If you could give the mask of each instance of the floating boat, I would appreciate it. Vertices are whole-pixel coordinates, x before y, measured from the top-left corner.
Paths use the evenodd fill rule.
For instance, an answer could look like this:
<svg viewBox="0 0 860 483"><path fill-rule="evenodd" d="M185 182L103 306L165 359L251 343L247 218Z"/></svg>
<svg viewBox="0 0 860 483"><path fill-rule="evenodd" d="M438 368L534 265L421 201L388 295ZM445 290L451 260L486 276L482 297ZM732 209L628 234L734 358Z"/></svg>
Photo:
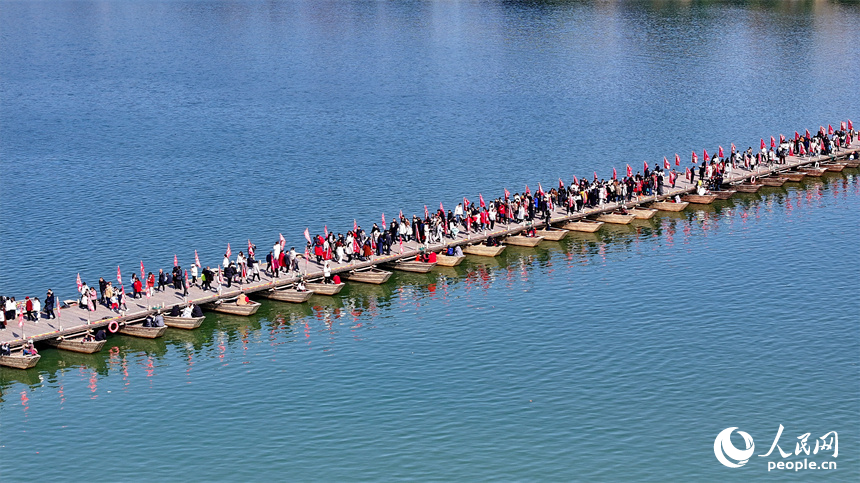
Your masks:
<svg viewBox="0 0 860 483"><path fill-rule="evenodd" d="M846 166L843 164L837 163L833 163L835 164L824 164L820 165L822 169L823 168L827 170L825 171L836 172L841 172Z"/></svg>
<svg viewBox="0 0 860 483"><path fill-rule="evenodd" d="M637 217L633 214L613 213L606 213L599 215L595 220L606 223L619 224L628 224L632 222Z"/></svg>
<svg viewBox="0 0 860 483"><path fill-rule="evenodd" d="M163 315L165 325L172 328L176 328L190 330L198 328L202 323L205 318L204 316L196 317L176 317Z"/></svg>
<svg viewBox="0 0 860 483"><path fill-rule="evenodd" d="M342 290L346 283L340 283L336 284L332 283L328 284L319 282L307 282L306 285L307 289L314 293L316 295L323 295L330 296L338 294Z"/></svg>
<svg viewBox="0 0 860 483"><path fill-rule="evenodd" d="M683 201L695 204L710 204L718 198L714 195L706 195L688 194L681 197Z"/></svg>
<svg viewBox="0 0 860 483"><path fill-rule="evenodd" d="M84 340L85 334L79 334L74 336L62 337L62 336L55 339L47 339L43 341L53 347L74 352L90 354L100 351L106 342L104 339L99 341L93 340L88 341Z"/></svg>
<svg viewBox="0 0 860 483"><path fill-rule="evenodd" d="M800 182L806 177L806 173L800 172L782 172L779 176L786 178L790 182Z"/></svg>
<svg viewBox="0 0 860 483"><path fill-rule="evenodd" d="M716 198L716 199L723 200L727 200L737 192L734 190L722 190L720 191L712 191L711 194L717 197Z"/></svg>
<svg viewBox="0 0 860 483"><path fill-rule="evenodd" d="M649 219L653 217L657 212L657 210L653 208L637 207L628 210L630 214L634 215L636 219Z"/></svg>
<svg viewBox="0 0 860 483"><path fill-rule="evenodd" d="M782 177L766 177L760 179L761 184L765 186L774 187L779 187L783 185L789 179Z"/></svg>
<svg viewBox="0 0 860 483"><path fill-rule="evenodd" d="M550 228L542 230L537 230L537 235L541 237L545 240L552 241L558 241L562 239L567 235L569 231L565 229L553 228Z"/></svg>
<svg viewBox="0 0 860 483"><path fill-rule="evenodd" d="M377 284L381 284L387 281L393 272L382 270L374 267L368 270L354 271L343 273L343 277L350 281Z"/></svg>
<svg viewBox="0 0 860 483"><path fill-rule="evenodd" d="M513 235L505 238L505 244L514 246L533 247L540 243L544 239L539 236L532 237L521 235Z"/></svg>
<svg viewBox="0 0 860 483"><path fill-rule="evenodd" d="M679 212L684 210L690 203L684 202L677 203L673 202L661 201L657 201L650 204L649 206L660 211Z"/></svg>
<svg viewBox="0 0 860 483"><path fill-rule="evenodd" d="M383 264L384 268L417 273L427 273L435 267L436 263L423 262L412 259L410 260L401 260L393 262L388 262Z"/></svg>
<svg viewBox="0 0 860 483"><path fill-rule="evenodd" d="M807 176L814 177L820 177L826 172L826 168L805 167L801 167L797 169L804 172Z"/></svg>
<svg viewBox="0 0 860 483"><path fill-rule="evenodd" d="M478 244L474 245L470 245L464 248L463 251L466 254L481 256L494 257L500 255L504 251L505 247L504 245L494 246L489 246L482 244Z"/></svg>
<svg viewBox="0 0 860 483"><path fill-rule="evenodd" d="M576 221L566 223L563 228L567 230L580 232L593 233L600 229L600 227L604 224L603 222L585 219L581 219Z"/></svg>
<svg viewBox="0 0 860 483"><path fill-rule="evenodd" d="M747 193L755 193L759 191L763 185L761 184L757 184L741 183L743 184L732 185L732 189L738 192Z"/></svg>
<svg viewBox="0 0 860 483"><path fill-rule="evenodd" d="M37 364L41 357L39 354L33 355L14 354L7 356L0 356L0 365L18 369L28 369L33 367Z"/></svg>
<svg viewBox="0 0 860 483"><path fill-rule="evenodd" d="M842 164L849 168L856 168L860 167L860 158L857 159L850 160L846 160L848 159L842 161Z"/></svg>
<svg viewBox="0 0 860 483"><path fill-rule="evenodd" d="M283 302L298 303L306 302L313 294L313 292L309 290L305 291L299 291L292 287L287 288L273 289L257 292L261 295L267 298Z"/></svg>
<svg viewBox="0 0 860 483"><path fill-rule="evenodd" d="M120 326L119 333L130 336L152 339L162 337L166 331L167 327L166 325L162 327L145 327L142 325L132 325L126 324Z"/></svg>
<svg viewBox="0 0 860 483"><path fill-rule="evenodd" d="M457 256L450 256L441 254L437 254L437 262L438 266L453 267L458 265L466 258L465 255Z"/></svg>
<svg viewBox="0 0 860 483"><path fill-rule="evenodd" d="M242 305L238 305L235 298L230 300L222 300L212 303L206 304L205 308L218 312L234 315L249 316L254 314L259 308L261 303L252 301L247 304Z"/></svg>

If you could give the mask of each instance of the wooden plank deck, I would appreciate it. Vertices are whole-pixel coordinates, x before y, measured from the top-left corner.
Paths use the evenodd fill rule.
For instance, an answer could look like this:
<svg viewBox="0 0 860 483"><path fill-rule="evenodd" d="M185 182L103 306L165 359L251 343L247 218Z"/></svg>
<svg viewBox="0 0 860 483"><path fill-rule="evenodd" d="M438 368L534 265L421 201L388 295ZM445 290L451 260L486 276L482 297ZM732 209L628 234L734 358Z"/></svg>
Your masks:
<svg viewBox="0 0 860 483"><path fill-rule="evenodd" d="M22 333L17 321L7 321L7 328L0 331L0 342L8 342L13 348L22 345L29 339L36 341L77 334L92 329L105 328L112 321L122 322L140 319L175 305L184 306L188 303L200 304L237 296L242 293L249 294L297 282L300 275L283 276L274 279L261 269L262 280L242 285L234 283L230 288L223 286L220 293L216 290L204 291L198 287L190 287L188 298L171 288L161 292L155 292L148 301L145 297L138 299L127 296L128 309L125 314L118 314L103 306L99 306L93 313L78 307L61 308L59 318L50 320L42 318L37 323L25 321ZM834 156L803 157L789 156L784 164L762 167L754 171L739 169L732 173L732 177L724 179L724 184L734 183L810 164L846 158L852 153L860 153L860 139ZM443 242L429 245L429 249L436 251L443 250L450 246L465 245L481 242L490 236L503 237L516 234L531 226L538 228L545 226L544 220L536 220L531 223L496 224L495 229L476 233L462 233L455 239L446 238ZM333 259L330 263L332 274L368 267L403 258L413 258L420 252L417 241L404 242L402 254L398 243L393 244L391 255L373 256L369 261L338 264ZM695 187L685 179L679 178L674 189L667 187L663 195L643 197L623 204L628 208L693 192ZM551 223L561 223L616 210L621 203L608 203L602 206L567 215L564 209L556 209L551 215ZM310 260L306 276L313 278L323 277L322 266ZM300 261L300 269L304 271L306 262Z"/></svg>

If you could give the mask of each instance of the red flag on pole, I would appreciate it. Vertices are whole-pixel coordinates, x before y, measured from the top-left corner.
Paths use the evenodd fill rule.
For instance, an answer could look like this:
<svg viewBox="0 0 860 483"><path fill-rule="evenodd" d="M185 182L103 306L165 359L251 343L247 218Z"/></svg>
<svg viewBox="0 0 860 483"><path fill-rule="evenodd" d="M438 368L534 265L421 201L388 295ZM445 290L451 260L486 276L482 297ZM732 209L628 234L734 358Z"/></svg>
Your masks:
<svg viewBox="0 0 860 483"><path fill-rule="evenodd" d="M789 147L789 156L794 156L793 145L794 144L790 144Z"/></svg>
<svg viewBox="0 0 860 483"><path fill-rule="evenodd" d="M539 189L538 194L542 196L546 193L542 190L542 188L541 183L539 183Z"/></svg>
<svg viewBox="0 0 860 483"><path fill-rule="evenodd" d="M598 179L598 177L596 171L594 171L594 180L597 181Z"/></svg>
<svg viewBox="0 0 860 483"><path fill-rule="evenodd" d="M144 265L141 259L140 266L140 270L141 276L140 278L142 283L145 279L145 274Z"/></svg>
<svg viewBox="0 0 860 483"><path fill-rule="evenodd" d="M811 137L810 133L808 129L806 129L805 134L806 139L812 138Z"/></svg>
<svg viewBox="0 0 860 483"><path fill-rule="evenodd" d="M24 327L24 320L23 316L24 310L18 309L18 326L22 328ZM92 304L91 299L87 296L88 310L92 310Z"/></svg>
<svg viewBox="0 0 860 483"><path fill-rule="evenodd" d="M840 124L840 130L846 130L846 124L843 120Z"/></svg>
<svg viewBox="0 0 860 483"><path fill-rule="evenodd" d="M357 222L356 219L354 219L354 224L353 231L355 234L358 230Z"/></svg>
<svg viewBox="0 0 860 483"><path fill-rule="evenodd" d="M309 243L311 242L311 238L309 234L309 230L307 227L304 232L304 236Z"/></svg>
<svg viewBox="0 0 860 483"><path fill-rule="evenodd" d="M709 159L709 157L706 149L703 149L703 158L706 163Z"/></svg>
<svg viewBox="0 0 860 483"><path fill-rule="evenodd" d="M613 172L612 179L615 180L617 179L617 172L615 167L613 167Z"/></svg>
<svg viewBox="0 0 860 483"><path fill-rule="evenodd" d="M733 154L736 150L735 144L731 143L731 151Z"/></svg>
<svg viewBox="0 0 860 483"><path fill-rule="evenodd" d="M574 174L573 181L575 185L579 185L577 177Z"/></svg>
<svg viewBox="0 0 860 483"><path fill-rule="evenodd" d="M680 166L680 157L676 152L675 157L675 164L676 166Z"/></svg>
<svg viewBox="0 0 860 483"><path fill-rule="evenodd" d="M399 212L399 218L402 219L404 218L402 211L402 208Z"/></svg>
<svg viewBox="0 0 860 483"><path fill-rule="evenodd" d="M197 251L195 249L195 264L199 267L203 266L200 263Z"/></svg>
<svg viewBox="0 0 860 483"><path fill-rule="evenodd" d="M765 149L766 147L764 139L762 137L760 145L761 149Z"/></svg>
<svg viewBox="0 0 860 483"><path fill-rule="evenodd" d="M282 249L285 248L285 239L281 233L279 233L279 243ZM306 235L307 233L307 228L306 230Z"/></svg>
<svg viewBox="0 0 860 483"><path fill-rule="evenodd" d="M228 246L226 252L226 257L229 258L230 258L232 252L231 250L230 243L228 243Z"/></svg>
<svg viewBox="0 0 860 483"><path fill-rule="evenodd" d="M440 212L441 210L443 217L444 215L444 209L443 204L440 200Z"/></svg>
<svg viewBox="0 0 860 483"><path fill-rule="evenodd" d="M685 173L685 178L689 179L691 171L690 171L689 167L687 167Z"/></svg>
<svg viewBox="0 0 860 483"><path fill-rule="evenodd" d="M771 136L770 141L770 147L773 148L777 145L776 144L774 136Z"/></svg>
<svg viewBox="0 0 860 483"><path fill-rule="evenodd" d="M669 175L669 180L670 184L674 184L676 175L675 174L674 172L670 172Z"/></svg>
<svg viewBox="0 0 860 483"><path fill-rule="evenodd" d="M564 188L564 184L561 178L559 178L559 188L560 190Z"/></svg>
<svg viewBox="0 0 860 483"><path fill-rule="evenodd" d="M485 208L486 206L483 198L481 193L479 193L479 204L481 208Z"/></svg>
<svg viewBox="0 0 860 483"><path fill-rule="evenodd" d="M664 169L670 169L670 164L665 156L664 157Z"/></svg>
<svg viewBox="0 0 860 483"><path fill-rule="evenodd" d="M693 150L692 154L692 158L691 161L694 165L695 164L698 162L698 158L695 152Z"/></svg>
<svg viewBox="0 0 860 483"><path fill-rule="evenodd" d="M184 270L185 286L185 287L186 292L189 285L188 280L188 270ZM245 265L242 266L243 271L243 277L247 275L244 272L245 272Z"/></svg>
<svg viewBox="0 0 860 483"><path fill-rule="evenodd" d="M647 161L642 162L644 163L643 171L649 170L648 169L648 165Z"/></svg>
<svg viewBox="0 0 860 483"><path fill-rule="evenodd" d="M526 194L529 195L530 195L530 188L529 190L528 185L526 185L525 190Z"/></svg>
<svg viewBox="0 0 860 483"><path fill-rule="evenodd" d="M78 272L76 281L77 287L78 292L80 292L82 288L83 285L82 284L81 278L79 273Z"/></svg>
<svg viewBox="0 0 860 483"><path fill-rule="evenodd" d="M780 134L780 143L781 143L785 142L785 138L786 139L784 135Z"/></svg>
<svg viewBox="0 0 860 483"><path fill-rule="evenodd" d="M800 143L799 147L799 151L801 155L806 154L806 152L805 147L803 143Z"/></svg>
<svg viewBox="0 0 860 483"><path fill-rule="evenodd" d="M632 169L628 163L626 167L627 177L632 177Z"/></svg>
<svg viewBox="0 0 860 483"><path fill-rule="evenodd" d="M327 239L328 235L327 224L325 225L324 226L324 235ZM383 217L384 219L384 214Z"/></svg>
<svg viewBox="0 0 860 483"><path fill-rule="evenodd" d="M718 157L723 158L724 156L724 152L722 147L720 146L719 145L718 153Z"/></svg>
<svg viewBox="0 0 860 483"><path fill-rule="evenodd" d="M249 256L253 256L254 254L253 246L250 241L250 239L248 239L248 252Z"/></svg>
<svg viewBox="0 0 860 483"><path fill-rule="evenodd" d="M176 253L174 256L174 267L178 266L178 259Z"/></svg>
<svg viewBox="0 0 860 483"><path fill-rule="evenodd" d="M509 199L510 195L509 191L505 188L504 191L504 195L506 200Z"/></svg>
<svg viewBox="0 0 860 483"><path fill-rule="evenodd" d="M465 196L463 199L464 209L469 207L469 202L467 198Z"/></svg>
<svg viewBox="0 0 860 483"><path fill-rule="evenodd" d="M117 272L117 279L118 283L122 284L121 271L119 266L118 265Z"/></svg>
<svg viewBox="0 0 860 483"><path fill-rule="evenodd" d="M796 130L795 132L795 141L798 141L800 137L799 133Z"/></svg>
<svg viewBox="0 0 860 483"><path fill-rule="evenodd" d="M832 125L828 125L828 135L833 135L834 133L834 128L833 130Z"/></svg>
<svg viewBox="0 0 860 483"><path fill-rule="evenodd" d="M847 120L848 128L849 130L853 130L853 125L851 120L849 119Z"/></svg>

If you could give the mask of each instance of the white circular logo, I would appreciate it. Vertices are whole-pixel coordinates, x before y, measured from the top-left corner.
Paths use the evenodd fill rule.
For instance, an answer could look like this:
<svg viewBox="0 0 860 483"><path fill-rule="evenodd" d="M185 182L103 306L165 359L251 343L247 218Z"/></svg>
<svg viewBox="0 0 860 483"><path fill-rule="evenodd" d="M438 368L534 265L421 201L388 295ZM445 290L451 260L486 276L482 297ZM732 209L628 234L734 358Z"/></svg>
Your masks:
<svg viewBox="0 0 860 483"><path fill-rule="evenodd" d="M738 427L731 427L725 429L718 434L714 442L714 452L716 457L720 463L727 467L734 468L739 468L748 462L749 458L753 455L755 446L752 438L748 433L741 431L736 432L743 437L746 446L746 450L738 450L732 443L730 437L732 433ZM737 463L730 461L734 459Z"/></svg>

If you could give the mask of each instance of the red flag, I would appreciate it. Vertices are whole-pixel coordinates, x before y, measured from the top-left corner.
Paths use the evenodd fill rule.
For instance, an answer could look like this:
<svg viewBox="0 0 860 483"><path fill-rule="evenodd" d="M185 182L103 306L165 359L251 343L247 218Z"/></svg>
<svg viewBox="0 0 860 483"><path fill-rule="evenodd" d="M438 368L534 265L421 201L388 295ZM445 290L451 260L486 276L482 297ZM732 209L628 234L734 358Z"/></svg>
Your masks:
<svg viewBox="0 0 860 483"><path fill-rule="evenodd" d="M195 249L195 264L199 267L203 266L200 263L197 251Z"/></svg>
<svg viewBox="0 0 860 483"><path fill-rule="evenodd" d="M776 144L774 136L771 136L770 141L770 147L773 148L777 145Z"/></svg>
<svg viewBox="0 0 860 483"><path fill-rule="evenodd" d="M798 141L800 137L799 133L796 130L795 132L795 141Z"/></svg>
<svg viewBox="0 0 860 483"><path fill-rule="evenodd" d="M464 209L469 207L469 202L467 198L465 196L463 199Z"/></svg>
<svg viewBox="0 0 860 483"><path fill-rule="evenodd" d="M479 204L481 208L484 208L486 206L483 198L481 193L479 193Z"/></svg>
<svg viewBox="0 0 860 483"><path fill-rule="evenodd" d="M709 159L709 157L706 149L703 149L703 158L706 163Z"/></svg>
<svg viewBox="0 0 860 483"><path fill-rule="evenodd" d="M766 147L764 139L762 137L760 145L761 149L765 149Z"/></svg>
<svg viewBox="0 0 860 483"><path fill-rule="evenodd" d="M819 131L819 133L824 134L825 131L823 126L820 126Z"/></svg>
<svg viewBox="0 0 860 483"><path fill-rule="evenodd" d="M840 130L846 130L846 124L843 120L840 124Z"/></svg>
<svg viewBox="0 0 860 483"><path fill-rule="evenodd" d="M145 274L144 265L142 261L140 263L141 282L143 282L145 279Z"/></svg>
<svg viewBox="0 0 860 483"><path fill-rule="evenodd" d="M561 178L559 178L559 190L564 189L564 184Z"/></svg>
<svg viewBox="0 0 860 483"><path fill-rule="evenodd" d="M250 239L248 239L248 252L249 256L253 256L254 254L253 246L250 241Z"/></svg>
<svg viewBox="0 0 860 483"><path fill-rule="evenodd" d="M832 125L828 125L828 135L833 135L834 133L834 129L833 131Z"/></svg>
<svg viewBox="0 0 860 483"><path fill-rule="evenodd" d="M444 208L442 203L440 200L440 212L441 210L443 217L444 215Z"/></svg>
<svg viewBox="0 0 860 483"><path fill-rule="evenodd" d="M675 164L676 166L680 166L680 157L676 152L675 157Z"/></svg>
<svg viewBox="0 0 860 483"><path fill-rule="evenodd" d="M327 224L325 225L324 226L324 235L327 239L328 235ZM383 217L384 219L384 214Z"/></svg>
<svg viewBox="0 0 860 483"><path fill-rule="evenodd" d="M579 185L577 177L574 174L573 181L575 185Z"/></svg>
<svg viewBox="0 0 860 483"><path fill-rule="evenodd" d="M806 139L810 139L811 137L810 133L808 129L806 129L805 134Z"/></svg>
<svg viewBox="0 0 860 483"><path fill-rule="evenodd" d="M383 212L381 215L381 221L383 230L386 229L386 225L385 216ZM426 212L426 204L425 206L425 214Z"/></svg>
<svg viewBox="0 0 860 483"><path fill-rule="evenodd" d="M178 261L176 253L174 256L174 265L175 267L178 266Z"/></svg>
<svg viewBox="0 0 860 483"><path fill-rule="evenodd" d="M355 234L358 230L358 228L356 219L354 219L354 227L353 231Z"/></svg>
<svg viewBox="0 0 860 483"><path fill-rule="evenodd" d="M23 328L24 327L24 323L23 314L24 311L19 309L18 312L18 323L19 327ZM88 310L92 310L92 303L91 299L87 296Z"/></svg>
<svg viewBox="0 0 860 483"><path fill-rule="evenodd" d="M791 143L789 146L789 156L794 156L793 146Z"/></svg>
<svg viewBox="0 0 860 483"><path fill-rule="evenodd" d="M188 271L186 270L184 270L185 286L186 291L189 285L188 280ZM245 271L245 265L243 265L243 277L246 276Z"/></svg>
<svg viewBox="0 0 860 483"><path fill-rule="evenodd" d="M853 125L851 120L849 118L847 121L849 130L853 130Z"/></svg>
<svg viewBox="0 0 860 483"><path fill-rule="evenodd" d="M695 164L698 162L698 158L695 152L692 152L692 157L691 161L694 165Z"/></svg>
<svg viewBox="0 0 860 483"><path fill-rule="evenodd" d="M664 157L664 169L670 169L670 164L665 156Z"/></svg>
<svg viewBox="0 0 860 483"><path fill-rule="evenodd" d="M227 257L225 258L230 258L232 252L231 250L230 243L228 243L228 245L225 256Z"/></svg>
<svg viewBox="0 0 860 483"><path fill-rule="evenodd" d="M718 151L718 156L719 158L723 158L724 156L724 152L722 147L720 145Z"/></svg>
<svg viewBox="0 0 860 483"><path fill-rule="evenodd" d="M615 180L617 179L617 173L616 168L613 167L613 172L612 179Z"/></svg>
<svg viewBox="0 0 860 483"><path fill-rule="evenodd" d="M628 163L626 167L627 177L632 177L632 169Z"/></svg>
<svg viewBox="0 0 860 483"><path fill-rule="evenodd" d="M594 175L594 180L597 181L598 179L598 177L595 170Z"/></svg>
<svg viewBox="0 0 860 483"><path fill-rule="evenodd" d="M509 191L505 188L504 191L504 195L506 200L509 199L510 195Z"/></svg>
<svg viewBox="0 0 860 483"><path fill-rule="evenodd" d="M786 139L784 135L780 134L780 143L781 143L785 142L785 138Z"/></svg>
<svg viewBox="0 0 860 483"><path fill-rule="evenodd" d="M690 170L688 166L686 169L685 176L685 178L689 179L691 171Z"/></svg>
<svg viewBox="0 0 860 483"><path fill-rule="evenodd" d="M311 242L311 238L309 234L309 230L307 227L306 230L304 232L304 236L309 243Z"/></svg>
<svg viewBox="0 0 860 483"><path fill-rule="evenodd" d="M82 288L83 285L82 284L81 278L78 272L76 281L77 287L78 292L80 292Z"/></svg>
<svg viewBox="0 0 860 483"><path fill-rule="evenodd" d="M731 143L731 151L733 154L736 150L735 144Z"/></svg>
<svg viewBox="0 0 860 483"><path fill-rule="evenodd" d="M122 284L122 281L120 268L118 265L117 272L117 279L118 283Z"/></svg>
<svg viewBox="0 0 860 483"><path fill-rule="evenodd" d="M648 165L647 161L644 161L644 166L643 171L649 170L648 169Z"/></svg>
<svg viewBox="0 0 860 483"><path fill-rule="evenodd" d="M279 242L282 249L285 248L285 239L281 233L279 233ZM306 228L305 234L306 238L309 238L309 236Z"/></svg>
<svg viewBox="0 0 860 483"><path fill-rule="evenodd" d="M799 151L801 155L806 154L806 152L805 147L803 143L800 143L799 147Z"/></svg>
<svg viewBox="0 0 860 483"><path fill-rule="evenodd" d="M542 190L542 187L540 183L539 184L539 189L538 194L542 196L546 193Z"/></svg>
<svg viewBox="0 0 860 483"><path fill-rule="evenodd" d="M529 195L530 195L530 188L529 190L528 185L526 185L525 190L526 194Z"/></svg>
<svg viewBox="0 0 860 483"><path fill-rule="evenodd" d="M402 219L404 218L402 211L402 208L399 212L399 218Z"/></svg>
<svg viewBox="0 0 860 483"><path fill-rule="evenodd" d="M669 180L670 184L674 183L675 178L676 176L674 172L670 172L669 175Z"/></svg>

